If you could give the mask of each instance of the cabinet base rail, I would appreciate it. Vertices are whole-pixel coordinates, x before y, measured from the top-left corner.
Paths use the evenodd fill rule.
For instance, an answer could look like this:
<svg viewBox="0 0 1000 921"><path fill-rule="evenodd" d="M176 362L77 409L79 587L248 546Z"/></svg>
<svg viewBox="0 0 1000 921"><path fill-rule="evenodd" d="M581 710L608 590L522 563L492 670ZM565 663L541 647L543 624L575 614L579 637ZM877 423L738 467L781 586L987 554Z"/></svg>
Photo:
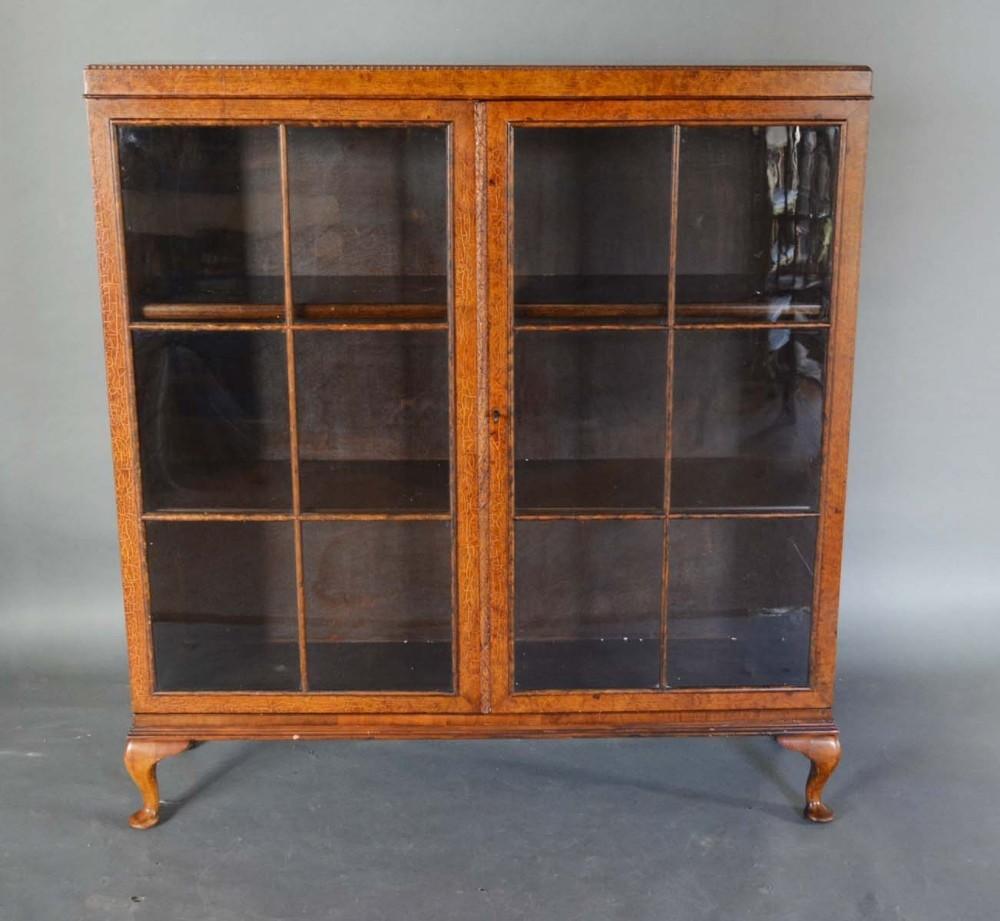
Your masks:
<svg viewBox="0 0 1000 921"><path fill-rule="evenodd" d="M162 760L182 753L206 741L239 739L256 740L291 739L327 740L353 738L390 739L498 738L644 736L716 736L761 735L773 736L782 748L803 754L811 763L806 785L804 817L812 823L830 823L835 814L822 800L824 788L839 764L841 753L839 732L832 722L792 726L714 725L636 725L623 722L610 731L607 727L560 725L534 728L472 725L448 732L439 726L381 731L376 727L366 732L357 727L303 725L296 731L264 724L250 731L234 731L233 727L214 731L204 729L180 735L170 728L157 730L151 726L130 731L125 748L124 763L142 798L142 806L127 819L132 828L143 830L156 826L161 821L161 805L156 767Z"/></svg>

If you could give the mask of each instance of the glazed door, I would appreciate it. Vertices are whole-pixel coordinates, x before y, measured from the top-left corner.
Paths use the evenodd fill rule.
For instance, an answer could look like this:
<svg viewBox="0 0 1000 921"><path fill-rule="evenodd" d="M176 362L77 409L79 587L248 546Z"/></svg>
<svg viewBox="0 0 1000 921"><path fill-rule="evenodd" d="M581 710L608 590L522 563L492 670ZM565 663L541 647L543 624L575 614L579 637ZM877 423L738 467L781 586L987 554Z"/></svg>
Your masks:
<svg viewBox="0 0 1000 921"><path fill-rule="evenodd" d="M181 120L145 107L144 120L110 119L125 277L121 292L131 348L140 486L136 498L144 551L143 649L137 709L464 711L479 708L475 388L456 384L476 375L473 118L471 105L444 103L276 103L270 120L238 121L217 102L191 102Z"/></svg>
<svg viewBox="0 0 1000 921"><path fill-rule="evenodd" d="M489 107L492 559L492 700L497 711L710 709L828 705L817 649L817 545L821 522L825 404L828 392L828 342L835 282L838 182L844 121L808 119L792 104L734 103L725 123L705 121L704 108L682 103L518 103Z"/></svg>

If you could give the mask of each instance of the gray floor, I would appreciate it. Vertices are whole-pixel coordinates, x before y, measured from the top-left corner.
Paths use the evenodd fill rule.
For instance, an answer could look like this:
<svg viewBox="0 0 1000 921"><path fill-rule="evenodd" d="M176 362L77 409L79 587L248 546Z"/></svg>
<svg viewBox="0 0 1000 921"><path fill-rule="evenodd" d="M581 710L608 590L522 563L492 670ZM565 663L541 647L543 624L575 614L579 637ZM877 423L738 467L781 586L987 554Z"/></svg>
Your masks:
<svg viewBox="0 0 1000 921"><path fill-rule="evenodd" d="M0 688L0 919L14 921L150 919L196 921L253 921L260 919L629 919L824 919L996 920L1000 895L1000 799L997 795L998 740L990 700L1000 689L995 668L989 674L843 675L837 708L845 743L845 760L827 793L840 818L831 826L809 826L797 817L807 762L764 739L209 744L162 765L161 779L168 817L158 830L130 831L124 821L137 799L119 761L128 717L122 680L24 675Z"/></svg>

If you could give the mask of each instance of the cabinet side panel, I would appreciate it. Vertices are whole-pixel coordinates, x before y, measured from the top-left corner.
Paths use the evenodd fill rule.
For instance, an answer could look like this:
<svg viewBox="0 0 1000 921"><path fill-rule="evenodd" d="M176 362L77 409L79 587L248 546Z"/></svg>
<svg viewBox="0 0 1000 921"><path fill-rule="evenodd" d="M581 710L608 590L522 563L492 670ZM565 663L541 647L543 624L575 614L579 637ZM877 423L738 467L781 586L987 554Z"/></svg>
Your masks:
<svg viewBox="0 0 1000 921"><path fill-rule="evenodd" d="M848 115L842 134L842 157L838 208L839 226L835 260L831 334L828 357L828 393L824 436L825 456L820 499L821 525L817 549L817 574L811 664L811 685L823 698L827 706L832 705L836 663L837 622L840 585L856 318L859 278L865 162L868 132L868 102L858 102Z"/></svg>
<svg viewBox="0 0 1000 921"><path fill-rule="evenodd" d="M115 153L112 124L101 103L90 101L88 110L96 221L96 235L112 448L113 470L117 508L123 592L132 700L134 709L149 696L152 686L152 673L147 611L148 597L143 548L137 435L136 431L131 351L127 323L127 303Z"/></svg>

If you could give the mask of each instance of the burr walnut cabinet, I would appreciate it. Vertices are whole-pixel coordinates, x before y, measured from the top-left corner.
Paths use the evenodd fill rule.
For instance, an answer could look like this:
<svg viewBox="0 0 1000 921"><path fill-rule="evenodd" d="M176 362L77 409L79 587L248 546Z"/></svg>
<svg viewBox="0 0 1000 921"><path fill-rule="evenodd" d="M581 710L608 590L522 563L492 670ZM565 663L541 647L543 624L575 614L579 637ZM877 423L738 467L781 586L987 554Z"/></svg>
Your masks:
<svg viewBox="0 0 1000 921"><path fill-rule="evenodd" d="M85 72L133 712L124 761L144 800L130 824L143 829L158 822L157 762L203 740L719 734L767 734L811 760L805 816L820 823L833 817L820 795L841 754L833 712L836 630L870 73L867 68L634 68L94 66Z"/></svg>

